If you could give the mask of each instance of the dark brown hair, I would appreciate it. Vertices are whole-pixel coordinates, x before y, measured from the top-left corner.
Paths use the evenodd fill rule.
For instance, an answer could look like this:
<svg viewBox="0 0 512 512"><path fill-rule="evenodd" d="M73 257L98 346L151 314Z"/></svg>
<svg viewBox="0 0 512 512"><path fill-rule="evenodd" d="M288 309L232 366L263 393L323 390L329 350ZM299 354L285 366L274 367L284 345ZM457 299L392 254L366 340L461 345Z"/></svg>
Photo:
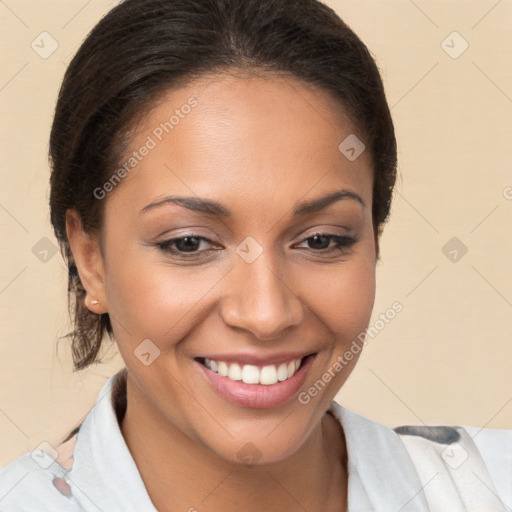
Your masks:
<svg viewBox="0 0 512 512"><path fill-rule="evenodd" d="M194 78L222 71L259 69L286 74L328 92L340 103L362 135L373 162L373 228L381 230L388 217L396 177L397 151L393 124L378 69L367 47L333 10L317 0L125 0L110 11L90 32L67 68L59 94L50 139L51 184L50 199L51 222L69 271L68 299L75 330L69 334L75 370L80 370L97 361L104 333L114 337L108 313L96 316L85 307L85 291L79 277L66 234L65 215L68 208L75 208L80 215L84 230L91 233L99 232L105 202L96 198L93 191L106 182L120 163L120 156L127 143L130 131L159 95Z"/></svg>

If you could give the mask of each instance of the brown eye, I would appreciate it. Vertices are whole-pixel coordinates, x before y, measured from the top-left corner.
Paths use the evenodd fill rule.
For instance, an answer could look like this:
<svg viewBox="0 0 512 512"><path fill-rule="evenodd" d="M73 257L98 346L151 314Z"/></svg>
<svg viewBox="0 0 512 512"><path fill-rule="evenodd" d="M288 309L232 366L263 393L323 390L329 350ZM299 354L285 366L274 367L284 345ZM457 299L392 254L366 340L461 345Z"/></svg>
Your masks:
<svg viewBox="0 0 512 512"><path fill-rule="evenodd" d="M193 255L205 252L196 250L201 246L201 242L206 242L211 243L211 241L205 237L192 235L188 235L186 236L167 240L154 244L163 252L175 254L184 254L188 253Z"/></svg>
<svg viewBox="0 0 512 512"><path fill-rule="evenodd" d="M319 233L305 239L302 243L308 243L309 248L319 253L323 252L342 251L346 250L358 241L352 237L323 233ZM334 245L330 247L331 242L334 242Z"/></svg>

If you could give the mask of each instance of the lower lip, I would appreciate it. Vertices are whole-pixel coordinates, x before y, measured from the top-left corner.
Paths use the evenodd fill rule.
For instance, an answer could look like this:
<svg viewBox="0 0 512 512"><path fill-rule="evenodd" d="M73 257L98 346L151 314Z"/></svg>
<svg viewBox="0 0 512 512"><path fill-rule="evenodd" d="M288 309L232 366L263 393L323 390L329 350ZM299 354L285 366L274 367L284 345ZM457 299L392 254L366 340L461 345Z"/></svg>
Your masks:
<svg viewBox="0 0 512 512"><path fill-rule="evenodd" d="M274 407L280 405L294 397L303 385L315 357L313 354L307 358L291 378L271 385L253 384L247 384L242 381L235 381L221 375L207 368L198 361L194 361L200 368L212 386L218 393L231 402L240 406L260 409Z"/></svg>

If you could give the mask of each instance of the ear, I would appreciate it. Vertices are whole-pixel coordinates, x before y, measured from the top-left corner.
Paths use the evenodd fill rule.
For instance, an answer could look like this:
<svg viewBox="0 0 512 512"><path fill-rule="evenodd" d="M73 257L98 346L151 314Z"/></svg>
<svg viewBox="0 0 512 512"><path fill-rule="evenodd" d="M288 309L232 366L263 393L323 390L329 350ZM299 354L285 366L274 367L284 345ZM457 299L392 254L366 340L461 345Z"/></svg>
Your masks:
<svg viewBox="0 0 512 512"><path fill-rule="evenodd" d="M71 251L73 255L81 282L87 292L86 301L86 306L92 313L101 314L107 312L108 307L105 290L105 267L99 241L93 236L83 231L80 214L74 209L68 209L66 213L66 231ZM98 301L98 303L92 303L92 301Z"/></svg>

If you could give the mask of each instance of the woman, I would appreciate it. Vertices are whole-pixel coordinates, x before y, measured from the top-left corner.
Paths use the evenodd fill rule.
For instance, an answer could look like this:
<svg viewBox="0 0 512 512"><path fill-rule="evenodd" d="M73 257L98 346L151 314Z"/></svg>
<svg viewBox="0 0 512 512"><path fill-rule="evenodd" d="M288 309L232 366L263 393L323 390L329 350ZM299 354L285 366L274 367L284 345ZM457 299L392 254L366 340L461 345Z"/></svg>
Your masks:
<svg viewBox="0 0 512 512"><path fill-rule="evenodd" d="M329 8L315 0L171 0L125 0L100 21L83 43L64 76L51 134L51 220L69 269L69 293L76 326L71 339L76 370L96 362L105 332L117 345L127 367L107 381L87 418L56 447L36 450L17 459L0 472L0 511L13 511L265 511L416 511L503 510L512 505L510 476L512 432L460 427L402 427L392 430L341 407L333 399L356 365L373 307L380 234L388 218L396 171L396 140L378 69L364 44Z"/></svg>

